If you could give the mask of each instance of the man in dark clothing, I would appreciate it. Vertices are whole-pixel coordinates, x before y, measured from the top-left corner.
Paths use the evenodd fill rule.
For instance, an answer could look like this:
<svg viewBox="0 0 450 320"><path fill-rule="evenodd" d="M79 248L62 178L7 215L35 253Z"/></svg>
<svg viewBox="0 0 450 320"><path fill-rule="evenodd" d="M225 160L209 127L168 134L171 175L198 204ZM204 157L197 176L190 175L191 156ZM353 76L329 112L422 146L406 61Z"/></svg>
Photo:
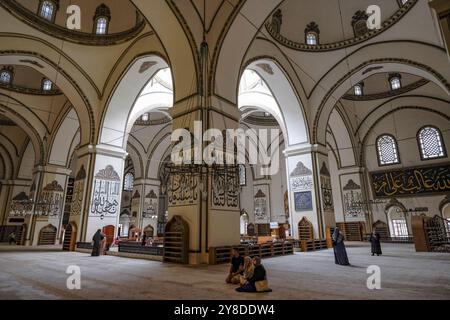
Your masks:
<svg viewBox="0 0 450 320"><path fill-rule="evenodd" d="M102 233L101 230L102 229L98 229L96 233L94 234L93 239L93 245L92 256L100 256L102 250L101 250L103 245L103 241L105 237Z"/></svg>
<svg viewBox="0 0 450 320"><path fill-rule="evenodd" d="M374 230L373 231L370 236L371 248L372 255L373 257L375 253L378 256L382 254L380 239L381 238L379 233Z"/></svg>
<svg viewBox="0 0 450 320"><path fill-rule="evenodd" d="M240 282L240 275L242 274L244 265L244 259L240 254L238 249L237 248L233 248L231 252L231 264L229 274L226 279L226 283L237 284L241 283Z"/></svg>

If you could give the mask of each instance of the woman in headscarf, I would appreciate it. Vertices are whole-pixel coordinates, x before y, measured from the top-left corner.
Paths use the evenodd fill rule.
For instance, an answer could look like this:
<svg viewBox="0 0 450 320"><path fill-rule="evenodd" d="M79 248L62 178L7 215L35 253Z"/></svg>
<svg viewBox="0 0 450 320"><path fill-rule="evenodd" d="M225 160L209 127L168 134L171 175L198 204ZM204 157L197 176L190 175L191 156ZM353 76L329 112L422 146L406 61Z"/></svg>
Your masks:
<svg viewBox="0 0 450 320"><path fill-rule="evenodd" d="M101 231L101 229L98 229L96 233L94 235L92 241L93 239L93 245L92 256L100 256L101 250L102 249L103 239L105 238Z"/></svg>
<svg viewBox="0 0 450 320"><path fill-rule="evenodd" d="M243 286L247 283L249 279L253 277L254 271L254 265L252 260L249 256L245 256L247 257L244 257L244 268L243 273L240 277L240 282L241 286Z"/></svg>
<svg viewBox="0 0 450 320"><path fill-rule="evenodd" d="M381 238L379 233L374 229L372 232L370 237L371 247L372 256L374 256L376 254L378 256L382 254L380 239Z"/></svg>
<svg viewBox="0 0 450 320"><path fill-rule="evenodd" d="M336 227L334 231L332 236L334 253L335 257L335 263L339 265L350 265L344 243L344 236L342 232L339 228L340 227Z"/></svg>

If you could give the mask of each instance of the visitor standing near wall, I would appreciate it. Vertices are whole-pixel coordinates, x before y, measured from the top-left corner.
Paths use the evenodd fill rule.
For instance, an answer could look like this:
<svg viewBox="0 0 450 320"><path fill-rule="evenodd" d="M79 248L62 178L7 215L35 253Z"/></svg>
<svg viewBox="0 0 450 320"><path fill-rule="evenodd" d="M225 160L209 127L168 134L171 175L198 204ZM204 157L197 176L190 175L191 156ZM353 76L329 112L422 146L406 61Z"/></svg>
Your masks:
<svg viewBox="0 0 450 320"><path fill-rule="evenodd" d="M93 245L92 256L100 256L103 250L105 236L101 231L101 229L98 229L96 233L94 235L92 241L93 239Z"/></svg>
<svg viewBox="0 0 450 320"><path fill-rule="evenodd" d="M371 247L371 252L373 257L376 253L378 256L382 254L380 239L381 238L379 233L374 230L373 230L370 237Z"/></svg>
<svg viewBox="0 0 450 320"><path fill-rule="evenodd" d="M335 259L335 263L339 265L350 265L347 254L344 242L344 236L342 232L339 227L336 227L332 236L334 253Z"/></svg>

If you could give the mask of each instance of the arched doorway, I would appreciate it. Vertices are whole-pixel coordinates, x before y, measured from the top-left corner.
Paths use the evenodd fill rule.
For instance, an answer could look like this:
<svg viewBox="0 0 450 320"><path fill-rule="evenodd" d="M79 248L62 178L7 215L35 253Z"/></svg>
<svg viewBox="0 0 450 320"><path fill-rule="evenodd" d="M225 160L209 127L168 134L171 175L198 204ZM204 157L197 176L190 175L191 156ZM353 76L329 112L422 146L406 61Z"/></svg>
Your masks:
<svg viewBox="0 0 450 320"><path fill-rule="evenodd" d="M114 242L114 238L115 226L111 225L110 225L103 227L102 231L105 236L106 240L106 248L108 249L113 242Z"/></svg>
<svg viewBox="0 0 450 320"><path fill-rule="evenodd" d="M167 262L187 264L189 263L189 225L181 216L175 215L167 224L165 229L164 248L164 261Z"/></svg>
<svg viewBox="0 0 450 320"><path fill-rule="evenodd" d="M147 239L148 238L153 238L154 234L154 227L150 225L148 225L144 228L143 232Z"/></svg>
<svg viewBox="0 0 450 320"><path fill-rule="evenodd" d="M388 226L385 222L378 220L373 225L373 230L379 233L381 239L385 239L389 238L389 230Z"/></svg>
<svg viewBox="0 0 450 320"><path fill-rule="evenodd" d="M119 219L119 227L118 236L121 237L127 237L129 233L130 227L130 215L128 211L126 210L122 212Z"/></svg>
<svg viewBox="0 0 450 320"><path fill-rule="evenodd" d="M240 230L241 236L246 236L247 234L247 229L249 222L249 217L247 213L247 212L243 211L240 217Z"/></svg>
<svg viewBox="0 0 450 320"><path fill-rule="evenodd" d="M299 240L311 240L314 238L313 227L312 223L305 217L304 216L298 224Z"/></svg>
<svg viewBox="0 0 450 320"><path fill-rule="evenodd" d="M57 232L57 228L50 224L41 229L39 233L38 244L39 245L54 245L56 241Z"/></svg>
<svg viewBox="0 0 450 320"><path fill-rule="evenodd" d="M75 249L77 230L77 228L75 222L70 222L67 226L64 233L63 250L66 251L74 251Z"/></svg>
<svg viewBox="0 0 450 320"><path fill-rule="evenodd" d="M407 219L406 214L401 207L397 206L391 206L388 210L387 214L387 218L389 226L390 236L396 238L404 238L409 236L409 232Z"/></svg>

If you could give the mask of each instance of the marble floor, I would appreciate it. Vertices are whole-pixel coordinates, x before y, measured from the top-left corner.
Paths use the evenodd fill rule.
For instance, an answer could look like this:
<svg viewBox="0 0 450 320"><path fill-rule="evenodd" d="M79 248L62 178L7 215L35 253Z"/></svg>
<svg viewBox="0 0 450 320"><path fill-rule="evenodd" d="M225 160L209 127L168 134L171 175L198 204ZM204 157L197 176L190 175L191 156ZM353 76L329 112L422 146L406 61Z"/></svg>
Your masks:
<svg viewBox="0 0 450 320"><path fill-rule="evenodd" d="M373 258L369 253L369 245L365 243L347 243L348 253L352 267L335 266L332 250L307 253L297 253L291 256L265 259L263 263L267 270L272 293L254 294L236 293L233 286L224 284L228 265L206 266L183 266L150 261L108 256L94 257L81 253L55 251L54 247L45 251L23 250L13 250L9 247L0 246L0 299L194 299L251 299L256 300L275 299L450 299L450 254L426 253L416 253L412 245L406 244L384 244L383 249L385 255ZM381 290L369 290L366 284L368 276L366 268L371 265L378 265L381 269ZM68 290L66 286L68 275L66 271L69 265L79 266L81 270L81 290Z"/></svg>

